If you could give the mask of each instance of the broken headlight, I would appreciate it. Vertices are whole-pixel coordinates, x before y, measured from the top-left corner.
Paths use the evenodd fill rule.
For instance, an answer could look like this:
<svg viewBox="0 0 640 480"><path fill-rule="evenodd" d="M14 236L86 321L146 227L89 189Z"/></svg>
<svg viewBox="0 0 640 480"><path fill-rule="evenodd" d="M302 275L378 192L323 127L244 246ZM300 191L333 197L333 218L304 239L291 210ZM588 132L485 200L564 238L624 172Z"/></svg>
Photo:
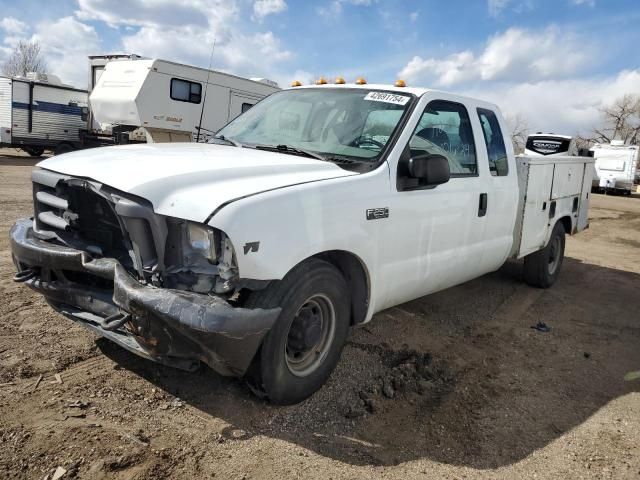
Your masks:
<svg viewBox="0 0 640 480"><path fill-rule="evenodd" d="M217 248L214 230L209 227L208 226L189 222L187 229L187 235L190 246L193 250L201 255L212 263L215 263L217 259Z"/></svg>

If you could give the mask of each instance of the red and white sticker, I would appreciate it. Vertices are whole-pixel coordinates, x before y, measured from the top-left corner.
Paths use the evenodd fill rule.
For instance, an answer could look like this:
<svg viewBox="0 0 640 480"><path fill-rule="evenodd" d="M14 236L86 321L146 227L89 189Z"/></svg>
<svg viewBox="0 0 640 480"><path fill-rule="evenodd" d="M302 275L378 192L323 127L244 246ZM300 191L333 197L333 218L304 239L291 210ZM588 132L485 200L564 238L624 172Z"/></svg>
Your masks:
<svg viewBox="0 0 640 480"><path fill-rule="evenodd" d="M376 92L372 91L367 94L364 98L364 100L375 101L389 103L399 105L405 105L409 101L410 97L393 93L387 92Z"/></svg>

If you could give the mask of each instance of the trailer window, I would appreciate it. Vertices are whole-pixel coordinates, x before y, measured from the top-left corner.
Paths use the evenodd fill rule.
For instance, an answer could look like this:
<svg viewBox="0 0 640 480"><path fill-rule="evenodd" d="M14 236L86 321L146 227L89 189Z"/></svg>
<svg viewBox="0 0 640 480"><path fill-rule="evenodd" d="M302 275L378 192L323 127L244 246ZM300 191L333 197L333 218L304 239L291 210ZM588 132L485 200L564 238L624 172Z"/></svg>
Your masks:
<svg viewBox="0 0 640 480"><path fill-rule="evenodd" d="M170 98L174 100L198 104L201 102L202 85L199 83L175 78L171 79L170 94Z"/></svg>
<svg viewBox="0 0 640 480"><path fill-rule="evenodd" d="M475 146L472 129L467 111L463 104L440 100L435 100L428 104L410 140L409 145L412 156L436 153L445 156L448 160L452 177L477 176L477 163Z"/></svg>
<svg viewBox="0 0 640 480"><path fill-rule="evenodd" d="M491 175L496 176L504 176L508 175L508 159L502 133L496 116L493 111L479 108L477 111L482 128L486 147Z"/></svg>
<svg viewBox="0 0 640 480"><path fill-rule="evenodd" d="M242 103L241 108L241 113L244 113L248 110L253 106L253 104L247 103Z"/></svg>

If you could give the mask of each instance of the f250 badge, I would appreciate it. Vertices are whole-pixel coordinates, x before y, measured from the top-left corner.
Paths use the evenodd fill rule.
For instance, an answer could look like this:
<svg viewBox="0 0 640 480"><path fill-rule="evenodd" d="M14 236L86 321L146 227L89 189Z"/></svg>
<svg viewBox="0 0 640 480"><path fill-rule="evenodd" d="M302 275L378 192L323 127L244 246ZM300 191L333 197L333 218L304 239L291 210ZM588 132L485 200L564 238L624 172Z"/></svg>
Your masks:
<svg viewBox="0 0 640 480"><path fill-rule="evenodd" d="M375 220L389 217L389 209L388 207L385 207L381 208L375 208L367 209L366 212L366 216L367 220Z"/></svg>

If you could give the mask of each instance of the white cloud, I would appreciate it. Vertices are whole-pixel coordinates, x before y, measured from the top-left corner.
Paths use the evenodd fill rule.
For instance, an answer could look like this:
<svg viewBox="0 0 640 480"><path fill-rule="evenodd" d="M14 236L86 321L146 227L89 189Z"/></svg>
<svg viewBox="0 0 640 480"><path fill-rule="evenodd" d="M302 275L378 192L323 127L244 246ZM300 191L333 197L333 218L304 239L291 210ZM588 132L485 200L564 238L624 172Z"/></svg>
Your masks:
<svg viewBox="0 0 640 480"><path fill-rule="evenodd" d="M290 58L293 54L288 50L283 48L278 38L270 31L248 35L239 32L234 29L228 29L220 35L221 31L214 32L195 26L174 27L156 26L143 27L136 33L122 38L125 51L139 54L144 56L167 59L194 65L207 66L214 38L216 43L213 59L213 69L231 72L238 75L255 76L272 76L276 64ZM266 59L259 63L257 58Z"/></svg>
<svg viewBox="0 0 640 480"><path fill-rule="evenodd" d="M287 9L287 3L283 0L255 0L253 7L253 18L260 21L265 17L269 15L274 14L281 13Z"/></svg>
<svg viewBox="0 0 640 480"><path fill-rule="evenodd" d="M490 37L483 48L478 52L463 50L444 57L423 58L415 55L400 72L399 77L408 80L410 84L441 87L498 104L505 113L511 116L520 115L527 119L531 128L536 131L552 131L571 134L590 131L600 121L600 109L626 93L640 94L640 69L611 73L607 76L588 76L584 73L590 68L589 59L599 56L598 49L586 35L551 27L537 31L513 28Z"/></svg>
<svg viewBox="0 0 640 480"><path fill-rule="evenodd" d="M75 13L79 18L103 21L115 27L125 26L125 33L120 37L124 51L150 57L161 58L204 67L208 65L212 46L215 40L213 68L241 75L271 77L277 70L277 64L292 57L291 52L282 46L280 40L270 31L245 34L241 20L237 0L132 0L128 2L126 14L122 11L122 5L108 0L79 0L79 10ZM286 9L285 0L256 0L253 4L254 18L258 20L267 15Z"/></svg>
<svg viewBox="0 0 640 480"><path fill-rule="evenodd" d="M17 35L24 34L27 30L27 24L15 18L11 17L4 17L0 22L0 28L8 35Z"/></svg>
<svg viewBox="0 0 640 480"><path fill-rule="evenodd" d="M478 80L491 81L535 81L558 78L566 78L576 73L588 60L587 51L594 51L587 48L587 42L575 34L550 27L545 30L533 31L515 28L511 28L490 38L482 52L477 55L469 50L455 53L443 58L423 58L415 55L400 72L399 76L413 82L434 83L439 86L449 86Z"/></svg>
<svg viewBox="0 0 640 480"><path fill-rule="evenodd" d="M193 26L198 25L204 27L212 25L220 25L233 19L237 16L237 8L235 0L130 0L126 2L126 9L123 9L123 3L108 0L78 0L79 9L75 13L80 20L97 20L102 21L112 26L124 25L145 26L167 25L176 27L181 26Z"/></svg>
<svg viewBox="0 0 640 480"><path fill-rule="evenodd" d="M600 108L611 103L626 93L640 94L640 69L622 71L616 75L599 78L589 78L554 80L532 83L510 84L497 84L464 90L464 94L490 101L499 105L503 113L514 116L519 114L525 118L533 131L540 131L572 134L580 132L587 133L600 122Z"/></svg>
<svg viewBox="0 0 640 480"><path fill-rule="evenodd" d="M13 51L19 41L34 41L40 43L41 53L46 63L48 73L56 75L64 82L79 87L85 87L87 80L87 74L86 59L88 55L97 53L100 48L100 42L94 28L79 21L71 16L51 21L43 22L30 28L24 23L16 19L6 18L0 21L0 28L9 33L2 38L3 44L0 48L0 61L4 61Z"/></svg>
<svg viewBox="0 0 640 480"><path fill-rule="evenodd" d="M516 2L512 0L487 0L487 6L490 16L495 17L500 17L501 13L509 7L514 12L519 14L533 10L535 6L534 0L520 0Z"/></svg>
<svg viewBox="0 0 640 480"><path fill-rule="evenodd" d="M59 76L63 81L83 88L87 81L87 73L86 60L87 56L100 51L100 42L94 27L82 23L71 17L64 17L55 21L42 23L37 25L31 40L38 41L41 45L43 55L47 61L49 72Z"/></svg>
<svg viewBox="0 0 640 480"><path fill-rule="evenodd" d="M411 22L416 22L419 16L419 12L417 11L409 13L409 17Z"/></svg>
<svg viewBox="0 0 640 480"><path fill-rule="evenodd" d="M507 7L511 0L488 0L487 3L489 14L494 17L498 16L503 10Z"/></svg>
<svg viewBox="0 0 640 480"><path fill-rule="evenodd" d="M595 7L595 0L570 0L570 3L574 5L579 6L583 5L591 7Z"/></svg>
<svg viewBox="0 0 640 480"><path fill-rule="evenodd" d="M344 3L356 6L371 6L375 0L334 0L326 7L319 7L316 9L319 14L326 17L339 16L342 12Z"/></svg>

